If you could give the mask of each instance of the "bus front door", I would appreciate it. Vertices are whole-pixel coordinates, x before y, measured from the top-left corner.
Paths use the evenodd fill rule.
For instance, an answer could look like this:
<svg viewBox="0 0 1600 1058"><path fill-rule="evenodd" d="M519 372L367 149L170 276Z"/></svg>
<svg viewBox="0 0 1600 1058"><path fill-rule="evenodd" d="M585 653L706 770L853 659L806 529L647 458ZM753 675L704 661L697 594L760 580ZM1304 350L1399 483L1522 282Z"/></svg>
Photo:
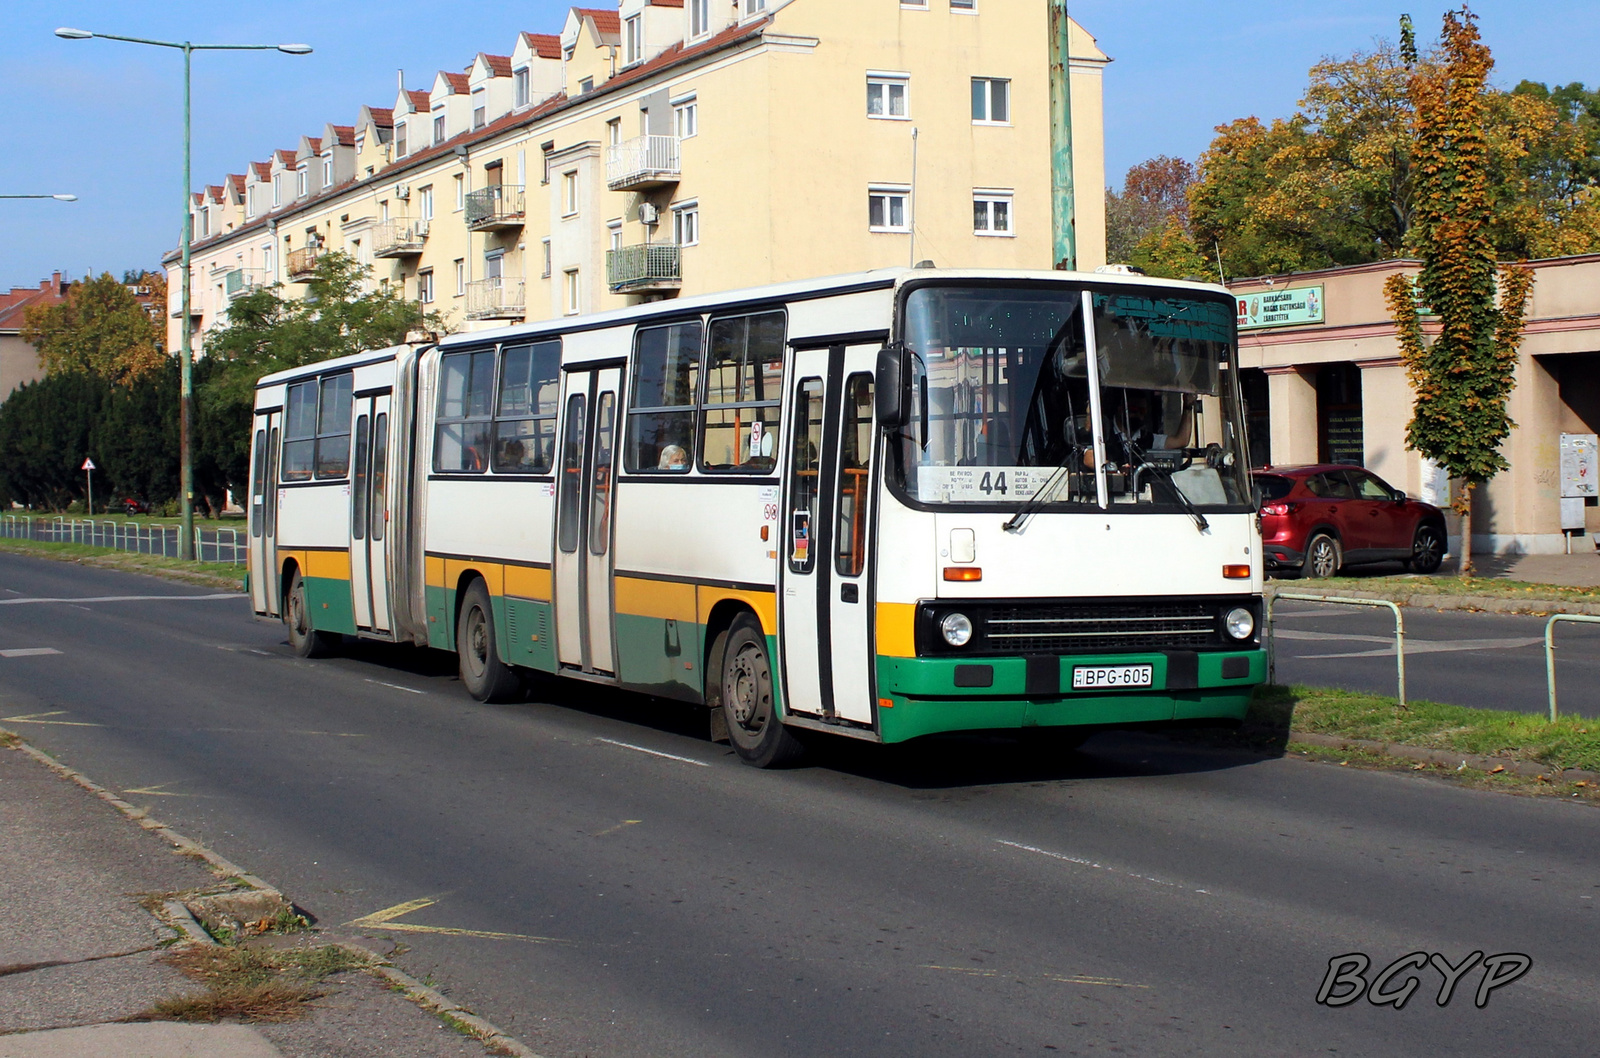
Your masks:
<svg viewBox="0 0 1600 1058"><path fill-rule="evenodd" d="M387 633L391 629L388 568L389 535L389 452L390 392L356 397L350 507L350 557L354 615L357 628L377 633Z"/></svg>
<svg viewBox="0 0 1600 1058"><path fill-rule="evenodd" d="M558 456L556 542L554 553L554 586L558 660L562 666L605 675L615 674L612 613L612 508L621 367L609 366L598 369L567 371Z"/></svg>
<svg viewBox="0 0 1600 1058"><path fill-rule="evenodd" d="M257 413L252 441L249 524L252 607L255 613L275 617L281 614L280 586L278 581L275 536L277 513L276 477L278 470L278 450L282 411Z"/></svg>
<svg viewBox="0 0 1600 1058"><path fill-rule="evenodd" d="M873 418L873 375L877 345L795 351L788 453L780 514L781 646L785 704L790 711L871 724L873 703L870 582L872 546Z"/></svg>

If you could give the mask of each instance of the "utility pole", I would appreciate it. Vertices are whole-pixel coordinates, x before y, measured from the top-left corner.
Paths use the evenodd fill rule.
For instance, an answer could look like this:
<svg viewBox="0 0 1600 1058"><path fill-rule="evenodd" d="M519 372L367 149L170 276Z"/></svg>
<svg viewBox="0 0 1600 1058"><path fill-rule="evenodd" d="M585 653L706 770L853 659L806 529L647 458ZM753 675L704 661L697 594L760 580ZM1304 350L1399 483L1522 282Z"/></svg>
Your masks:
<svg viewBox="0 0 1600 1058"><path fill-rule="evenodd" d="M1053 239L1053 267L1058 270L1076 270L1075 217L1070 77L1070 20L1068 16L1068 0L1049 0L1050 61L1051 189Z"/></svg>

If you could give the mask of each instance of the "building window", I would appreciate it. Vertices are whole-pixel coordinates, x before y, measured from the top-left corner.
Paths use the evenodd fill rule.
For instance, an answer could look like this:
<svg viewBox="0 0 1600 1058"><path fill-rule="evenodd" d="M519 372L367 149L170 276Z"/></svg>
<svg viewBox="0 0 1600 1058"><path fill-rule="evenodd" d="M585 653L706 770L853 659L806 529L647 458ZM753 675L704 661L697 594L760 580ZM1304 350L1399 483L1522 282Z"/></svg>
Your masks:
<svg viewBox="0 0 1600 1058"><path fill-rule="evenodd" d="M466 281L466 274L465 259L455 259L453 263L455 279L455 296L459 297L465 295Z"/></svg>
<svg viewBox="0 0 1600 1058"><path fill-rule="evenodd" d="M974 207L974 233L981 236L1015 236L1012 221L1012 193L1008 191L975 191L973 199Z"/></svg>
<svg viewBox="0 0 1600 1058"><path fill-rule="evenodd" d="M433 187L429 185L418 190L418 215L421 220L428 221L434 217L434 204Z"/></svg>
<svg viewBox="0 0 1600 1058"><path fill-rule="evenodd" d="M906 232L910 230L908 222L909 188L904 186L874 186L869 189L869 230L879 232Z"/></svg>
<svg viewBox="0 0 1600 1058"><path fill-rule="evenodd" d="M343 478L348 473L353 384L353 375L345 373L293 385L288 388L280 479L284 481Z"/></svg>
<svg viewBox="0 0 1600 1058"><path fill-rule="evenodd" d="M631 64L642 61L643 46L642 15L633 15L625 21L625 64Z"/></svg>
<svg viewBox="0 0 1600 1058"><path fill-rule="evenodd" d="M709 0L688 0L690 12L690 38L697 37L709 32Z"/></svg>
<svg viewBox="0 0 1600 1058"><path fill-rule="evenodd" d="M619 219L608 222L607 226L608 238L608 248L613 251L621 250L622 246L622 221Z"/></svg>
<svg viewBox="0 0 1600 1058"><path fill-rule="evenodd" d="M974 123L1003 124L1009 123L1009 79L973 78L971 82L972 102L972 119Z"/></svg>
<svg viewBox="0 0 1600 1058"><path fill-rule="evenodd" d="M610 119L606 124L607 132L607 141L609 145L614 147L620 145L622 140L621 129L621 118Z"/></svg>
<svg viewBox="0 0 1600 1058"><path fill-rule="evenodd" d="M581 310L581 296L580 273L578 269L569 269L564 272L565 280L565 313L569 315L578 314Z"/></svg>
<svg viewBox="0 0 1600 1058"><path fill-rule="evenodd" d="M631 472L688 472L692 461L702 337L701 323L695 322L638 328L635 335L635 350L628 389L630 399L625 444L625 468Z"/></svg>
<svg viewBox="0 0 1600 1058"><path fill-rule="evenodd" d="M465 182L463 174L457 174L453 177L454 195L454 211L460 211L464 209L465 199Z"/></svg>
<svg viewBox="0 0 1600 1058"><path fill-rule="evenodd" d="M976 5L975 0L949 0L950 9L953 11L975 13Z"/></svg>
<svg viewBox="0 0 1600 1058"><path fill-rule="evenodd" d="M247 217L253 217L256 212L256 189L253 185L246 188L246 211Z"/></svg>
<svg viewBox="0 0 1600 1058"><path fill-rule="evenodd" d="M304 197L308 194L309 186L309 175L308 170L304 165L296 171L296 191L297 197Z"/></svg>
<svg viewBox="0 0 1600 1058"><path fill-rule="evenodd" d="M747 0L746 5L746 14L749 15L761 12L765 10L767 5L767 0Z"/></svg>
<svg viewBox="0 0 1600 1058"><path fill-rule="evenodd" d="M925 11L928 7L928 0L901 0L901 6L907 8L913 8Z"/></svg>
<svg viewBox="0 0 1600 1058"><path fill-rule="evenodd" d="M549 278L552 273L552 253L551 240L545 237L542 241L542 278Z"/></svg>
<svg viewBox="0 0 1600 1058"><path fill-rule="evenodd" d="M677 137L681 140L697 135L698 128L697 97L692 95L673 102L674 118L674 130Z"/></svg>
<svg viewBox="0 0 1600 1058"><path fill-rule="evenodd" d="M394 125L394 154L396 159L405 157L407 153L407 124L401 120Z"/></svg>
<svg viewBox="0 0 1600 1058"><path fill-rule="evenodd" d="M322 170L323 174L322 179L322 185L325 189L331 187L333 182L333 162L331 156L324 156Z"/></svg>
<svg viewBox="0 0 1600 1058"><path fill-rule="evenodd" d="M515 99L515 106L520 107L527 106L530 102L530 87L529 70L526 66L515 70L513 75Z"/></svg>
<svg viewBox="0 0 1600 1058"><path fill-rule="evenodd" d="M564 173L562 177L562 196L563 216L575 216L578 211L578 188L577 173L573 171Z"/></svg>
<svg viewBox="0 0 1600 1058"><path fill-rule="evenodd" d="M594 81L592 77L586 77L581 79L579 84L580 94L588 94L592 92L594 88Z"/></svg>
<svg viewBox="0 0 1600 1058"><path fill-rule="evenodd" d="M274 174L272 180L272 203L274 208L280 206L282 201L282 174Z"/></svg>
<svg viewBox="0 0 1600 1058"><path fill-rule="evenodd" d="M418 300L420 304L427 305L434 302L434 274L432 269L419 271L417 278Z"/></svg>
<svg viewBox="0 0 1600 1058"><path fill-rule="evenodd" d="M909 77L902 75L869 74L867 80L867 116L877 118L908 119Z"/></svg>
<svg viewBox="0 0 1600 1058"><path fill-rule="evenodd" d="M699 225L699 211L697 202L690 202L673 207L673 226L674 242L681 246L694 245L698 243Z"/></svg>
<svg viewBox="0 0 1600 1058"><path fill-rule="evenodd" d="M482 87L472 91L473 111L473 129L482 129L486 123L486 91Z"/></svg>
<svg viewBox="0 0 1600 1058"><path fill-rule="evenodd" d="M446 120L445 116L442 112L434 115L433 120L433 145L437 146L445 141L446 135Z"/></svg>

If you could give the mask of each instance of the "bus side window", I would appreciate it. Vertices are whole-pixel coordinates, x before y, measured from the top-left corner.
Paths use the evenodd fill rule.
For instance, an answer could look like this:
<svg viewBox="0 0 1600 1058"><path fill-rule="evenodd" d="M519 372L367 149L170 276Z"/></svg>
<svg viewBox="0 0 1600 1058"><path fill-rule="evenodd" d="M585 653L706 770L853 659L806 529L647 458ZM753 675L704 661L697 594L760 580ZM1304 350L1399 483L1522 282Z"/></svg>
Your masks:
<svg viewBox="0 0 1600 1058"><path fill-rule="evenodd" d="M351 492L352 509L351 516L351 534L354 540L362 540L366 534L368 495L368 416L362 415L357 418L356 431L354 477Z"/></svg>
<svg viewBox="0 0 1600 1058"><path fill-rule="evenodd" d="M563 552L575 552L579 542L579 509L583 450L585 399L584 394L571 394L569 398L563 432L561 473L558 485L558 545Z"/></svg>
<svg viewBox="0 0 1600 1058"><path fill-rule="evenodd" d="M870 494L869 475L872 445L873 399L873 376L864 372L850 375L845 386L837 502L836 569L841 576L860 576L865 566L866 542L865 536Z"/></svg>
<svg viewBox="0 0 1600 1058"><path fill-rule="evenodd" d="M276 487L279 468L279 452L280 430L275 426L270 433L267 446L268 456L266 472L265 519L265 534L270 537L275 536L278 491Z"/></svg>
<svg viewBox="0 0 1600 1058"><path fill-rule="evenodd" d="M555 421L558 408L560 341L504 348L502 355L499 395L494 425L493 470L497 473L548 473L551 467L555 442Z"/></svg>
<svg viewBox="0 0 1600 1058"><path fill-rule="evenodd" d="M283 482L310 480L312 476L315 456L318 386L315 380L288 386L281 471Z"/></svg>
<svg viewBox="0 0 1600 1058"><path fill-rule="evenodd" d="M322 379L316 446L316 478L321 479L338 479L347 476L350 459L350 435L352 412L353 375L346 373Z"/></svg>
<svg viewBox="0 0 1600 1058"><path fill-rule="evenodd" d="M701 324L697 321L638 329L630 378L624 467L630 472L687 472L692 464L694 424L700 368Z"/></svg>
<svg viewBox="0 0 1600 1058"><path fill-rule="evenodd" d="M778 435L786 316L781 311L763 314L715 319L710 323L706 359L706 381L701 426L701 469L770 474L776 467L775 443Z"/></svg>
<svg viewBox="0 0 1600 1058"><path fill-rule="evenodd" d="M614 394L608 390L600 395L598 403L589 525L589 547L592 554L601 555L606 553L608 543L614 442Z"/></svg>
<svg viewBox="0 0 1600 1058"><path fill-rule="evenodd" d="M260 429L255 432L254 451L252 461L251 484L250 532L253 537L261 537L263 532L265 493L265 477L267 438L265 429Z"/></svg>
<svg viewBox="0 0 1600 1058"><path fill-rule="evenodd" d="M483 473L488 467L491 411L494 393L495 351L490 349L443 356L441 361L434 458L434 470L441 473Z"/></svg>
<svg viewBox="0 0 1600 1058"><path fill-rule="evenodd" d="M814 563L814 519L817 514L822 433L824 390L822 379L805 378L798 387L792 436L792 466L791 503L787 526L790 570L797 573L810 573Z"/></svg>

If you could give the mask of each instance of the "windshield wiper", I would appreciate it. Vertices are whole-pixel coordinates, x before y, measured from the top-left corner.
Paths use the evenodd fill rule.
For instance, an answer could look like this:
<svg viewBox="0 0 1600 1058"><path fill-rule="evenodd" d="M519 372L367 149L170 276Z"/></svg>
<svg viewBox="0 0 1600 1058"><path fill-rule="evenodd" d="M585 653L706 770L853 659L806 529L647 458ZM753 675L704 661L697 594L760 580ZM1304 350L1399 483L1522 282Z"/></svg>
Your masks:
<svg viewBox="0 0 1600 1058"><path fill-rule="evenodd" d="M1065 473L1070 478L1070 470L1074 461L1080 458L1084 450L1081 445L1073 444L1069 448L1064 460L1059 464L1045 482L1012 517L1002 524L1002 531L1013 531L1021 528L1034 513L1051 499L1058 482Z"/></svg>
<svg viewBox="0 0 1600 1058"><path fill-rule="evenodd" d="M1151 461L1146 452L1113 423L1126 449L1139 463L1133 474L1133 486L1137 486L1139 473L1147 469L1155 471L1176 499L1178 504L1195 522L1198 531L1203 533L1209 530L1209 524L1207 520L1173 479L1173 469L1162 463Z"/></svg>

